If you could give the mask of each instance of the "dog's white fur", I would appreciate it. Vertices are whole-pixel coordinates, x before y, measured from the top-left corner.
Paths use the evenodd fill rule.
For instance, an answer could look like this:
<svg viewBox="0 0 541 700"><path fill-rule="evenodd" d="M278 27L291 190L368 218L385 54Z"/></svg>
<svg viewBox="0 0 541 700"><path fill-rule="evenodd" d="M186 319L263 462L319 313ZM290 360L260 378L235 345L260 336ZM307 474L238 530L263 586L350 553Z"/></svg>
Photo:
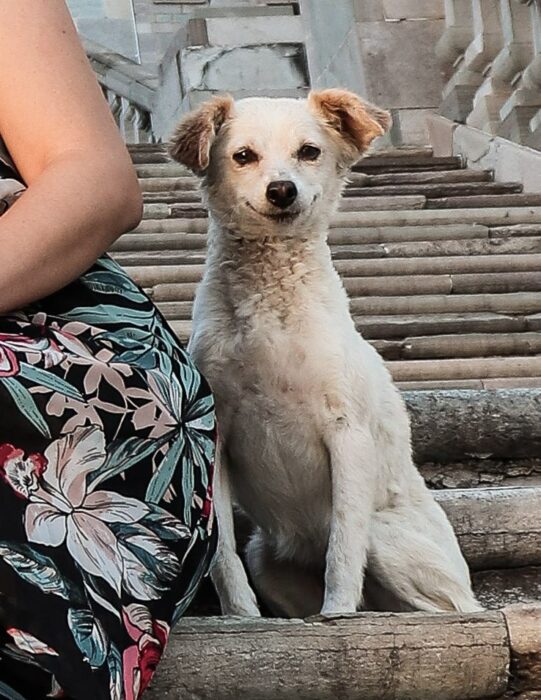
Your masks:
<svg viewBox="0 0 541 700"><path fill-rule="evenodd" d="M412 461L409 422L404 403L379 355L357 332L349 312L347 295L333 266L326 241L330 217L335 210L350 166L388 126L389 115L345 91L330 90L310 94L309 100L215 98L181 122L172 141L171 155L203 176L210 214L208 258L204 278L197 294L190 351L214 391L219 422L220 442L215 501L220 530L219 547L212 573L224 614L259 615L258 605L235 547L232 503L237 502L257 527L245 554L255 590L275 614L299 617L321 613L353 612L361 607L364 593L376 607L433 611L472 611L480 608L471 591L469 573L449 521L432 497ZM267 185L274 180L293 180L299 193L286 218L266 198ZM316 161L300 159L299 150L305 143L322 149ZM241 166L232 157L242 149L250 149L258 159Z"/></svg>

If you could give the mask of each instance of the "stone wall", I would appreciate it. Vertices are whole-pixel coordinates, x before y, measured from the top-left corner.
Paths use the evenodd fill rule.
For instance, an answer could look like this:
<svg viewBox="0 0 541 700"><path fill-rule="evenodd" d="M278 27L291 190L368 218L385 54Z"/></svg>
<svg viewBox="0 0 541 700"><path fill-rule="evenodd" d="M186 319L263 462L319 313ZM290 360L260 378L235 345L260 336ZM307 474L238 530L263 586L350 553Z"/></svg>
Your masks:
<svg viewBox="0 0 541 700"><path fill-rule="evenodd" d="M187 13L197 6L206 5L206 0L196 0L179 2L160 0L133 0L141 60L142 65L148 68L157 68L170 43L172 38L181 26Z"/></svg>
<svg viewBox="0 0 541 700"><path fill-rule="evenodd" d="M444 0L354 0L361 59L364 71L367 97L372 101L391 110L393 114L392 142L421 144L429 142L425 116L439 108L444 81L441 70L435 55L435 46L444 29Z"/></svg>
<svg viewBox="0 0 541 700"><path fill-rule="evenodd" d="M174 36L182 27L189 17L197 17L205 14L205 10L212 9L219 10L238 7L245 11L259 6L274 5L287 5L289 0L133 0L141 60L142 64L148 69L157 69Z"/></svg>
<svg viewBox="0 0 541 700"><path fill-rule="evenodd" d="M441 69L435 55L435 46L444 29L444 0L340 0L339 4L324 0L301 0L300 6L305 28L307 50L312 86L323 87L342 85L366 96L371 101L392 111L393 117L393 130L390 137L393 143L426 144L428 140L426 115L437 111L441 101L441 93L444 83Z"/></svg>

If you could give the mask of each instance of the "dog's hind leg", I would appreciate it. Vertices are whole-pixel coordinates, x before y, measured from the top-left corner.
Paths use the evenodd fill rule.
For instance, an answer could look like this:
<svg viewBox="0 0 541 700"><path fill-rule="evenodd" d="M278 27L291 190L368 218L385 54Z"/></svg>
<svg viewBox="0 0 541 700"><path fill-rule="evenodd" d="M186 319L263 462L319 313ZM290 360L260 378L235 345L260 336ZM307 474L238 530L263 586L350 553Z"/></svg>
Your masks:
<svg viewBox="0 0 541 700"><path fill-rule="evenodd" d="M472 592L468 568L460 550L454 533L443 511L427 492L406 503L375 513L372 524L368 564L369 573L377 582L400 600L418 610L434 612L447 611L473 612L481 609Z"/></svg>
<svg viewBox="0 0 541 700"><path fill-rule="evenodd" d="M256 531L247 546L246 551L246 560L252 581L260 598L274 615L279 617L296 618L305 618L319 613L323 600L323 570L319 574L294 562L281 560L277 558L260 531Z"/></svg>

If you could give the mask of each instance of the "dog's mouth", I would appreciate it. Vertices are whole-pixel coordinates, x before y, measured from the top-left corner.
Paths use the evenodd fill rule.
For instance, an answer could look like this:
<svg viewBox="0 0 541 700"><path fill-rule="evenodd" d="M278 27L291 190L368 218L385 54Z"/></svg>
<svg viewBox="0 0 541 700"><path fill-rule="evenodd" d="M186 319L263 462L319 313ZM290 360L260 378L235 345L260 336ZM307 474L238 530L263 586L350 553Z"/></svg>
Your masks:
<svg viewBox="0 0 541 700"><path fill-rule="evenodd" d="M277 223L289 223L293 221L298 218L302 211L299 210L283 211L275 213L267 212L262 212L255 208L250 202L246 202L247 206L258 215Z"/></svg>

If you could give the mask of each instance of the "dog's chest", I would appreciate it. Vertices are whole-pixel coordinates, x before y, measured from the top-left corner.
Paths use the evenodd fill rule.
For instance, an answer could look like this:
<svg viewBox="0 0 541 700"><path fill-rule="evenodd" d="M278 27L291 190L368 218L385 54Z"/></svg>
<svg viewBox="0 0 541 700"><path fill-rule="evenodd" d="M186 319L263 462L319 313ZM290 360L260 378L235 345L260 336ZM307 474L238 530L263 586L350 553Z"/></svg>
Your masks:
<svg viewBox="0 0 541 700"><path fill-rule="evenodd" d="M270 532L288 526L297 532L311 533L325 538L331 505L330 471L328 454L324 441L325 427L345 390L340 381L342 374L331 369L339 362L340 348L320 331L311 333L306 326L300 326L298 332L280 331L276 326L256 337L246 337L244 342L239 340L228 360L222 355L223 364L218 376L210 379L215 389L219 417L222 417L235 492L241 504L257 522Z"/></svg>

